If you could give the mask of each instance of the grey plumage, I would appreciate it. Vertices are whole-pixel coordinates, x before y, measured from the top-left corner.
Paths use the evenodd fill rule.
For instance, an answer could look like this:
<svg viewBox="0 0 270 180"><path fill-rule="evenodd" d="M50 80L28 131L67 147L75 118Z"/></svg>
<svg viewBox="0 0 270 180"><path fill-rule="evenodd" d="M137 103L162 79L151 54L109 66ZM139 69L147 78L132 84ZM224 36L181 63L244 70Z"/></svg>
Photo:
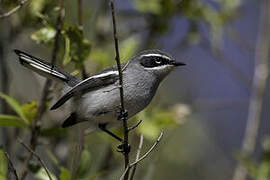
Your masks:
<svg viewBox="0 0 270 180"><path fill-rule="evenodd" d="M69 101L71 109L71 116L64 122L63 127L67 127L83 121L88 121L95 126L99 124L107 124L111 125L117 122L117 118L119 114L120 102L119 83L117 67L115 66L105 69L99 73L82 81L73 76L72 76L56 67L52 67L49 63L18 50L14 50L19 56L21 64L46 77L59 80L66 83L69 87L67 92L53 105L51 109L56 109ZM175 66L184 65L183 63L177 63L167 54L158 50L151 50L142 52L127 62L122 64L124 97L125 106L128 111L128 118L129 118L142 110L150 103L160 83Z"/></svg>

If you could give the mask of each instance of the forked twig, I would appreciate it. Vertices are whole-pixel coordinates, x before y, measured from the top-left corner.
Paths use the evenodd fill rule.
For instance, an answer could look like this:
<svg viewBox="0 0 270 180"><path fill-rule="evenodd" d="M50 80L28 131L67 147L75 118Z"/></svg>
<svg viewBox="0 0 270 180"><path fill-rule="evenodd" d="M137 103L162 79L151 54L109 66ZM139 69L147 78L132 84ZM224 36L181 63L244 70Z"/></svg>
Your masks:
<svg viewBox="0 0 270 180"><path fill-rule="evenodd" d="M126 175L130 168L131 168L136 165L141 161L147 157L153 150L158 144L163 136L163 131L162 131L159 136L155 142L147 152L142 156L138 159L136 157L136 160L132 163L127 166L124 172L120 178L120 180L124 180L123 179Z"/></svg>
<svg viewBox="0 0 270 180"><path fill-rule="evenodd" d="M38 159L42 166L45 170L50 180L52 180L51 176L47 167L44 162L36 152L34 151L28 146L20 139L18 139L19 143L25 148Z"/></svg>
<svg viewBox="0 0 270 180"><path fill-rule="evenodd" d="M163 136L163 131L162 131L159 136L158 138L152 146L144 155L134 162L130 164L130 168L131 167L135 165L147 157L158 144Z"/></svg>

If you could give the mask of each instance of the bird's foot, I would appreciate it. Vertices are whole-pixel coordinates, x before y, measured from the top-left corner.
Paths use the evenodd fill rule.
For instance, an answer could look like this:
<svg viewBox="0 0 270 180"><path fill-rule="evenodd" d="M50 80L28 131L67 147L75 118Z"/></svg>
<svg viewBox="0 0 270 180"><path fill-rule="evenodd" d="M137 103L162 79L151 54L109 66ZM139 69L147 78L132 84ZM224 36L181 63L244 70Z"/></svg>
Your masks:
<svg viewBox="0 0 270 180"><path fill-rule="evenodd" d="M123 153L129 153L131 148L131 147L128 143L125 147L125 143L123 141L121 144L117 146L117 151Z"/></svg>
<svg viewBox="0 0 270 180"><path fill-rule="evenodd" d="M125 109L123 113L120 109L118 112L118 118L117 119L119 120L128 119L128 111L126 110Z"/></svg>

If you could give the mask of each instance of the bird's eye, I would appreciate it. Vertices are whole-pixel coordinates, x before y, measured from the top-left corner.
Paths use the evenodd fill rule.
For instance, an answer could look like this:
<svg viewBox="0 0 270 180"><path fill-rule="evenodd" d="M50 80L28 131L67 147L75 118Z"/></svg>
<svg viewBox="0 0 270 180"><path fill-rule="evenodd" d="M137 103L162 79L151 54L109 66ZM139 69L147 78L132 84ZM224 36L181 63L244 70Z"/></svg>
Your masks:
<svg viewBox="0 0 270 180"><path fill-rule="evenodd" d="M157 64L161 64L162 62L162 60L158 58L158 59L155 60L156 65Z"/></svg>

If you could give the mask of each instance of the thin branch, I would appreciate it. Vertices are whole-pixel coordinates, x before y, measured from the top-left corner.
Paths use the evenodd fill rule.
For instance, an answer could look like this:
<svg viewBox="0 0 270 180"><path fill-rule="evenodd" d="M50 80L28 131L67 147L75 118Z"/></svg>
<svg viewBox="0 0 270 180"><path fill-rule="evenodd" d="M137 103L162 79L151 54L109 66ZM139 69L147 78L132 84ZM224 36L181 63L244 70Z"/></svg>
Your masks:
<svg viewBox="0 0 270 180"><path fill-rule="evenodd" d="M5 13L0 15L0 19L3 18L9 17L11 15L18 11L28 0L24 0L20 1L18 5L9 11Z"/></svg>
<svg viewBox="0 0 270 180"><path fill-rule="evenodd" d="M119 83L120 87L119 89L120 93L121 109L119 119L121 119L123 123L124 134L123 147L123 153L125 161L125 168L127 168L129 164L129 152L128 135L129 131L128 130L127 119L128 115L126 109L125 111L124 100L123 81L123 77L121 65L120 60L119 50L118 43L117 30L115 17L114 2L113 0L110 0L110 4L112 16L113 26L113 31L115 47L115 52L116 56L115 59L117 63L117 65L119 76ZM125 180L127 180L129 176L129 169L128 169L124 177Z"/></svg>
<svg viewBox="0 0 270 180"><path fill-rule="evenodd" d="M52 178L51 177L48 169L44 162L36 152L29 147L20 139L18 140L21 145L23 145L24 149L25 148L39 160L42 166L45 170L50 180L52 180Z"/></svg>
<svg viewBox="0 0 270 180"><path fill-rule="evenodd" d="M121 67L119 51L118 39L117 32L116 22L115 18L114 1L112 0L110 0L111 12L112 14L113 28L115 48L116 57L115 58L116 61L119 74L120 95L121 101L121 107L122 111L125 111L124 103L124 99L123 84L123 77L121 69L122 69Z"/></svg>
<svg viewBox="0 0 270 180"><path fill-rule="evenodd" d="M130 164L130 168L131 167L135 165L147 157L153 150L158 144L163 136L163 131L162 131L159 136L157 140L156 141L152 146L144 155L134 162Z"/></svg>
<svg viewBox="0 0 270 180"><path fill-rule="evenodd" d="M82 6L82 0L77 0L78 12L77 11L78 15L78 24L80 29L83 30L83 22L82 13L83 15Z"/></svg>
<svg viewBox="0 0 270 180"><path fill-rule="evenodd" d="M79 29L83 35L83 11L82 0L77 0L77 13L78 21ZM88 77L85 66L83 65L81 66L82 74L82 78L85 79Z"/></svg>
<svg viewBox="0 0 270 180"><path fill-rule="evenodd" d="M128 128L128 131L130 131L138 127L142 122L142 120L140 120L133 126Z"/></svg>
<svg viewBox="0 0 270 180"><path fill-rule="evenodd" d="M129 165L125 170L123 174L121 176L119 180L124 180L125 177L130 168Z"/></svg>
<svg viewBox="0 0 270 180"><path fill-rule="evenodd" d="M18 180L18 178L16 170L7 152L5 150L4 153L6 157L6 158L8 161L8 173L7 178L9 179L13 179L12 177L16 178L14 179L16 180ZM11 174L11 171L14 176L10 177L11 176L10 172Z"/></svg>
<svg viewBox="0 0 270 180"><path fill-rule="evenodd" d="M30 145L31 149L35 150L39 136L40 131L41 121L43 115L46 110L46 103L48 95L50 91L49 89L50 89L52 82L50 79L47 79L43 88L43 89L39 105L38 106L38 111L36 117L33 119L32 124L31 132ZM58 52L59 47L59 43L61 35L61 31L63 22L64 14L63 0L59 0L59 8L60 6L59 14L57 18L57 20L56 29L57 29L53 47L52 54L51 62L52 66L55 64L56 60L56 56ZM33 154L31 152L28 157L26 159L24 163L24 167L21 174L20 179L23 180L26 176L28 172L28 167L27 169L28 164L31 159Z"/></svg>
<svg viewBox="0 0 270 180"><path fill-rule="evenodd" d="M143 140L144 138L142 134L141 133L140 140L137 152L135 161L138 161L139 159L143 144ZM134 164L132 171L131 170L131 175L129 180L133 180L133 178L134 178L137 167L137 163L135 166Z"/></svg>
<svg viewBox="0 0 270 180"><path fill-rule="evenodd" d="M136 161L132 163L127 166L124 172L120 178L120 180L123 180L123 177L125 177L130 168L136 165L147 157L153 150L158 144L163 136L163 131L162 131L157 139L150 149L141 157L139 159L135 160Z"/></svg>
<svg viewBox="0 0 270 180"><path fill-rule="evenodd" d="M257 37L256 49L255 54L255 66L250 100L249 109L246 128L242 146L242 155L247 157L253 154L256 146L256 141L260 124L265 89L269 75L269 57L270 35L270 0L262 0L260 8L261 8L260 12L259 29ZM247 171L245 167L240 164L239 163L235 170L233 180L245 180L247 175Z"/></svg>

